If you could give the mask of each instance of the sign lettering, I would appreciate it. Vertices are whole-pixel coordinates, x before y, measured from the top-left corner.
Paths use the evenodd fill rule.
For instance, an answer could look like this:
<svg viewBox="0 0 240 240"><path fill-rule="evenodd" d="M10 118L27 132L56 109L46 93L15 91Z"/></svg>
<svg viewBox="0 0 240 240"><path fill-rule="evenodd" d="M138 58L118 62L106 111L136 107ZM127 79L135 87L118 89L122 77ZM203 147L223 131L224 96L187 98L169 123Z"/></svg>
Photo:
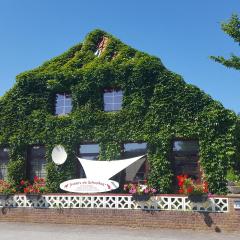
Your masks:
<svg viewBox="0 0 240 240"><path fill-rule="evenodd" d="M74 179L66 181L60 184L60 188L63 190L70 192L81 193L95 193L111 191L118 188L119 187L119 183L115 181L111 180L99 180L83 178L81 179Z"/></svg>

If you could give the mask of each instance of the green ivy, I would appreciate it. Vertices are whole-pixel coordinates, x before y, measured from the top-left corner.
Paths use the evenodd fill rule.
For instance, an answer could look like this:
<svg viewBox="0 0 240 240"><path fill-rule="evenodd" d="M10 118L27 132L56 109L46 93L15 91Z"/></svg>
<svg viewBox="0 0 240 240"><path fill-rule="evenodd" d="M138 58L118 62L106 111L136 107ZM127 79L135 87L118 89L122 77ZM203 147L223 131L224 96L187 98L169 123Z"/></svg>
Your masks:
<svg viewBox="0 0 240 240"><path fill-rule="evenodd" d="M121 143L139 141L149 142L148 158L150 166L149 182L162 193L172 192L173 175L170 156L173 138L198 139L200 143L200 156L201 166L208 181L212 192L217 193L226 193L226 179L227 169L231 167L239 168L239 120L234 113L226 109L219 103L196 87L185 83L180 76L167 70L158 58L138 51L124 44L114 37L100 30L95 30L88 35L85 40L60 56L53 59L33 70L25 72L17 76L17 80L13 88L0 98L0 144L8 145L11 150L10 156L11 160L8 166L9 179L16 184L22 178L26 178L26 151L28 146L34 144L45 144L47 151L47 183L50 190L54 192L59 191L59 182L74 178L78 162L75 156L77 147L81 143L87 141L99 143L101 147L100 159L108 159L119 158L121 153ZM123 109L118 112L103 112L103 88L121 88L124 92ZM53 116L55 93L66 92L71 93L73 100L73 111L67 116ZM51 151L56 144L62 144L67 150L69 159L61 166L56 168L51 159ZM95 56L96 47L103 35L109 38L107 47L100 57Z"/></svg>

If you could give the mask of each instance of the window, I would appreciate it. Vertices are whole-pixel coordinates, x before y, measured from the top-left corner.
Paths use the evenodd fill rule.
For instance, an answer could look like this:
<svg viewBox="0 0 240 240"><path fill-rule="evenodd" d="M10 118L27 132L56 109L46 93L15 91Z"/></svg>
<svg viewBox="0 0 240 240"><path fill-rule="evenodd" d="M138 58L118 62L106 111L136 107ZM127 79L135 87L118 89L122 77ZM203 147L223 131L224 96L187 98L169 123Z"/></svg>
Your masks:
<svg viewBox="0 0 240 240"><path fill-rule="evenodd" d="M147 171L147 157L145 157L140 160L129 166L126 170L126 172L125 181L130 182L135 182L144 181L142 180L146 179ZM128 143L124 144L124 155L123 153L124 158L130 158L139 156L144 155L147 153L147 143Z"/></svg>
<svg viewBox="0 0 240 240"><path fill-rule="evenodd" d="M184 153L186 154L197 153L199 150L199 146L198 141L187 140L181 141L177 140L179 141L174 141L173 147L173 151L177 154L181 154L180 155Z"/></svg>
<svg viewBox="0 0 240 240"><path fill-rule="evenodd" d="M175 175L187 174L187 175L196 180L200 178L199 156L199 146L198 141L192 140L175 140L173 143L173 164Z"/></svg>
<svg viewBox="0 0 240 240"><path fill-rule="evenodd" d="M62 94L56 94L56 98L55 113L57 115L66 115L72 111L72 100L71 95L64 93Z"/></svg>
<svg viewBox="0 0 240 240"><path fill-rule="evenodd" d="M28 156L28 176L30 180L33 180L34 176L37 176L41 178L46 178L46 170L45 147L43 146L34 146L30 148L29 147Z"/></svg>
<svg viewBox="0 0 240 240"><path fill-rule="evenodd" d="M121 90L115 90L112 89L108 90L104 90L104 111L109 112L114 111L118 111L122 109L123 91Z"/></svg>
<svg viewBox="0 0 240 240"><path fill-rule="evenodd" d="M7 165L9 161L9 152L8 148L4 147L0 147L0 179L2 179L6 180L7 176Z"/></svg>
<svg viewBox="0 0 240 240"><path fill-rule="evenodd" d="M98 160L99 154L99 144L82 144L81 146L80 144L79 150L79 154L81 158L92 160ZM79 171L80 176L81 178L86 177L84 171L82 167L81 167Z"/></svg>

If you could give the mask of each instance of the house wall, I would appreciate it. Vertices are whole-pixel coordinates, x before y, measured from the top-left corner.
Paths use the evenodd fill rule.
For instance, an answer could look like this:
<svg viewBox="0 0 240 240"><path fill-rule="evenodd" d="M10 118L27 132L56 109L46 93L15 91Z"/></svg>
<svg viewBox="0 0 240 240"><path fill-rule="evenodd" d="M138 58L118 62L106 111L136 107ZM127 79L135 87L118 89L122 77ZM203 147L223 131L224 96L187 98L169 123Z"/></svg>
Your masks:
<svg viewBox="0 0 240 240"><path fill-rule="evenodd" d="M192 229L196 230L220 232L225 231L235 231L240 232L239 224L240 222L240 210L235 210L233 206L235 200L240 198L238 197L231 197L229 200L229 212L225 213L212 213L202 212L180 211L154 211L132 210L95 209L46 209L24 208L2 208L0 212L0 222L20 222L43 223L73 224L86 225L105 225L135 227L167 228L170 229Z"/></svg>
<svg viewBox="0 0 240 240"><path fill-rule="evenodd" d="M90 33L82 43L72 48L64 54L49 61L38 68L21 74L17 78L17 83L0 100L0 145L7 145L10 150L10 161L8 165L8 179L17 185L21 179L29 179L26 169L26 152L30 145L42 145L46 146L47 174L47 182L51 192L59 192L59 183L76 177L76 170L79 165L74 153L78 145L87 142L95 142L101 145L100 159L117 159L121 153L120 143L143 141L149 143L148 157L150 173L147 180L161 193L172 193L173 173L169 157L172 149L172 140L177 138L190 139L198 139L200 146L200 164L209 184L209 188L212 193L222 194L227 192L226 185L226 173L230 165L234 165L239 157L240 132L239 121L236 114L226 109L218 102L213 99L198 88L188 84L178 75L166 69L159 59L133 49L112 36L102 31L97 30ZM104 112L103 90L110 88L123 90L123 110L112 113ZM55 96L60 93L72 94L73 102L73 110L68 116L54 116ZM51 151L56 144L62 144L68 153L68 159L60 168L56 168L51 158ZM98 57L94 54L100 40L104 36L108 37L108 43L103 53Z"/></svg>

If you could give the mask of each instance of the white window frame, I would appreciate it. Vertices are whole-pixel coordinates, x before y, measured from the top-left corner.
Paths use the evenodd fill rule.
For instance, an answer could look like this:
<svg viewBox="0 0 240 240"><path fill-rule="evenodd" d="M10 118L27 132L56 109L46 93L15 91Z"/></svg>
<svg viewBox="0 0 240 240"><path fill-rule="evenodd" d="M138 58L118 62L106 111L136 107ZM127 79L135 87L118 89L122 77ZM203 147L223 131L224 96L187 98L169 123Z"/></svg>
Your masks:
<svg viewBox="0 0 240 240"><path fill-rule="evenodd" d="M109 89L104 90L104 111L107 112L113 112L120 111L122 109L123 97L124 92L120 89ZM115 98L120 96L121 100L120 102L115 102ZM106 99L110 99L110 102L106 102ZM110 96L106 96L106 94L111 94ZM107 107L111 106L111 108L110 109ZM120 104L120 108L119 106Z"/></svg>
<svg viewBox="0 0 240 240"><path fill-rule="evenodd" d="M55 110L55 114L56 116L67 115L70 113L71 113L72 109L72 98L70 94L66 93L57 93L56 95ZM63 97L63 105L61 106L56 105L58 104L58 97L61 96ZM69 100L70 98L71 100L71 104L69 105L66 104L67 100L67 95ZM60 109L61 110L60 113L57 113L57 109ZM70 107L70 112L69 110L67 111L65 110L69 109Z"/></svg>

